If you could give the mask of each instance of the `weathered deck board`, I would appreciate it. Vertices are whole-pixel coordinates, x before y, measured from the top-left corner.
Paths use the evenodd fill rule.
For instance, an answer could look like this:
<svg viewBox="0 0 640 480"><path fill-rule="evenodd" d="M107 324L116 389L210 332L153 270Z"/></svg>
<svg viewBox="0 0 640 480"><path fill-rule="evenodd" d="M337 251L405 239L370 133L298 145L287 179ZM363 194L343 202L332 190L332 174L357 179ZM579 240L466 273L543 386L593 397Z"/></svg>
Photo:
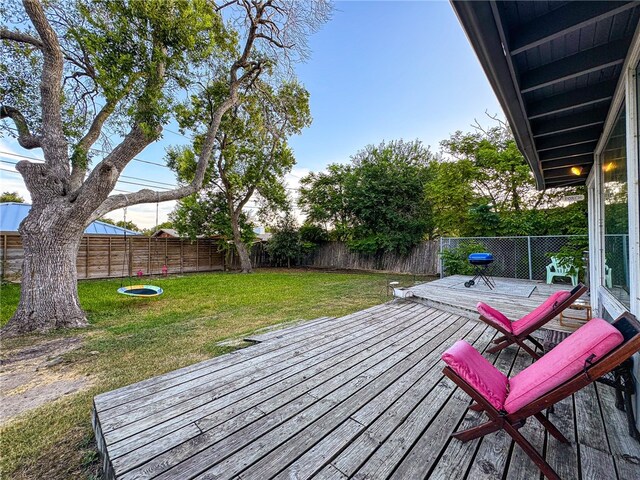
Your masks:
<svg viewBox="0 0 640 480"><path fill-rule="evenodd" d="M286 419L285 412L289 411L289 415L296 411L289 402L297 396L305 394L308 401L321 395L319 387L323 388L326 392L330 392L348 380L366 372L367 368L379 361L385 359L411 341L417 330L399 325L388 331L386 338L387 342L382 342L378 337L361 344L362 351L346 348L344 352L345 359L341 361L335 358L333 366L320 365L318 370L303 372L303 382L291 388L286 388L274 397L263 396L252 399L253 408L265 415L278 410L278 414ZM181 454L180 458L186 458L191 454L196 453L209 443L214 443L216 439L221 440L231 432L224 431L225 435L220 436L220 421L225 417L215 419L210 417L206 417L196 423L204 434L183 445L178 450L170 453L176 459L175 454ZM417 329L431 328L434 335L447 324L442 322L440 326L418 325ZM165 458L154 459L153 464L166 465ZM262 420L266 427L273 426L273 418ZM443 314L430 311L424 313L434 313L433 320L438 320ZM241 438L249 435L245 433L236 436ZM259 429L259 425L253 424L253 430ZM208 433L214 426L216 430ZM189 448L192 443L196 448ZM248 404L243 406L247 408L252 404ZM205 436L207 441L202 441ZM422 332L418 330L417 335Z"/></svg>
<svg viewBox="0 0 640 480"><path fill-rule="evenodd" d="M441 353L461 337L483 352L496 333L486 325L413 301L395 301L334 320L322 319L272 332L263 342L239 351L95 397L95 424L98 444L104 459L105 478L130 479L258 479L431 478L435 479L540 478L539 472L506 435L498 433L464 444L449 437L452 432L481 422L479 413L468 411L469 398L442 375ZM613 394L599 385L559 404L552 419L572 442L569 446L559 445L532 421L522 431L565 479L581 477L586 480L598 478L640 478L640 467L636 461L640 450L626 434L623 413L607 405ZM511 347L495 355L484 355L505 373L516 373L531 362L528 356Z"/></svg>
<svg viewBox="0 0 640 480"><path fill-rule="evenodd" d="M293 364L300 369L309 366L304 361L330 356L340 344L347 342L349 337L341 331L324 336L302 353L298 344L294 349L283 348L281 353L277 350L252 359L248 358L225 369L185 380L154 395L135 400L109 410L110 422L103 425L105 433L120 428L120 436L114 436L112 441L116 441L127 435L131 429L138 430L141 424L147 426L163 421L167 417L175 417L177 412L188 411L212 400L211 394L217 398L226 393L236 391L245 386L254 385L257 381L268 378L268 382L278 381L289 372L284 368ZM365 326L359 324L363 336L372 331L377 331L382 327L377 324Z"/></svg>
<svg viewBox="0 0 640 480"><path fill-rule="evenodd" d="M268 327L264 333L256 332L253 334L244 338L244 340L251 342L260 343L267 341L273 341L279 339L285 334L289 334L311 328L316 328L321 324L335 320L335 317L320 317L316 319L308 321L299 321L292 324L277 325L274 327Z"/></svg>
<svg viewBox="0 0 640 480"><path fill-rule="evenodd" d="M202 375L234 365L248 358L256 359L259 355L277 351L280 355L287 350L278 345L268 343L252 346L249 354L247 349L241 350L219 357L192 365L109 392L96 396L94 401L97 411L101 411L127 403L135 399L149 396L166 388L170 388L194 376ZM392 308L388 304L384 304L343 317L344 328L353 327L356 321L364 321L369 320L378 315L383 315ZM291 334L291 341L303 341L319 332L313 332L306 335ZM415 308L410 304L406 304L399 307L403 309ZM343 329L337 328L330 332L338 332ZM324 334L329 333L325 330L321 330ZM293 345L294 350L297 345Z"/></svg>
<svg viewBox="0 0 640 480"><path fill-rule="evenodd" d="M472 319L478 319L476 307L477 301L482 301L499 310L512 320L517 320L538 306L553 293L559 290L572 289L571 285L552 284L548 285L542 282L517 279L509 279L499 278L503 281L507 280L517 285L530 285L536 287L528 298L476 290L472 287L468 289L450 288L454 285L459 284L472 277L454 275L411 287L411 291L416 298L433 307L442 309ZM576 328L561 326L557 317L547 324L550 328L563 331L572 331Z"/></svg>

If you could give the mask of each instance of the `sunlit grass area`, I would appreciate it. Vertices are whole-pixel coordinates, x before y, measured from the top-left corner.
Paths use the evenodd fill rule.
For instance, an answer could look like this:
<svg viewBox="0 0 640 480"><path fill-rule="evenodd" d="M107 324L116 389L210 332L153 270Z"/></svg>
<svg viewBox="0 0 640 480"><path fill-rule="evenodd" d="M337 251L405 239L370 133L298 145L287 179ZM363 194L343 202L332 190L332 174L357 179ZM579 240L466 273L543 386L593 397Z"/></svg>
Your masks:
<svg viewBox="0 0 640 480"><path fill-rule="evenodd" d="M90 420L92 398L97 394L225 353L237 347L216 345L222 340L241 337L248 333L276 323L327 316L340 316L389 300L385 285L394 279L408 285L417 280L412 276L310 272L298 270L265 270L249 275L230 273L201 274L148 280L166 290L162 296L150 298L134 298L116 294L121 280L87 281L79 283L80 298L91 325L85 329L3 341L3 352L10 352L14 349L68 336L81 337L82 347L64 355L62 363L46 368L90 380L90 389L63 398L26 413L1 428L0 478L88 478L97 472L96 457ZM2 285L1 290L1 324L8 320L18 301L20 285Z"/></svg>

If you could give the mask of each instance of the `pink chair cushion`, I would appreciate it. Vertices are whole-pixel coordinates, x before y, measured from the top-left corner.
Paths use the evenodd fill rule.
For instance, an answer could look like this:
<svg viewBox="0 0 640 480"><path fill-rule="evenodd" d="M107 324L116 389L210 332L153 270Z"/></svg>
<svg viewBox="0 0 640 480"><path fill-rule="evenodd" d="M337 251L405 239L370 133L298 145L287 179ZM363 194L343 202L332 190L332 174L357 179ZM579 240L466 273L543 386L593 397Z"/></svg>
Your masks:
<svg viewBox="0 0 640 480"><path fill-rule="evenodd" d="M499 311L488 305L482 302L478 302L477 307L477 311L491 323L504 329L509 332L512 332L512 322L503 314Z"/></svg>
<svg viewBox="0 0 640 480"><path fill-rule="evenodd" d="M558 305L564 301L571 295L571 291L559 291L553 294L538 307L520 319L512 323L512 330L515 335L520 335L525 330L555 309Z"/></svg>
<svg viewBox="0 0 640 480"><path fill-rule="evenodd" d="M513 377L509 381L509 393L503 408L509 413L513 413L570 379L583 370L587 358L594 354L593 362L597 361L617 346L623 342L623 336L617 329L603 319L594 318L576 331L537 361Z"/></svg>
<svg viewBox="0 0 640 480"><path fill-rule="evenodd" d="M455 344L442 354L442 359L451 369L468 383L498 410L503 408L507 392L508 381L506 376L485 359L480 353L464 340L459 340Z"/></svg>

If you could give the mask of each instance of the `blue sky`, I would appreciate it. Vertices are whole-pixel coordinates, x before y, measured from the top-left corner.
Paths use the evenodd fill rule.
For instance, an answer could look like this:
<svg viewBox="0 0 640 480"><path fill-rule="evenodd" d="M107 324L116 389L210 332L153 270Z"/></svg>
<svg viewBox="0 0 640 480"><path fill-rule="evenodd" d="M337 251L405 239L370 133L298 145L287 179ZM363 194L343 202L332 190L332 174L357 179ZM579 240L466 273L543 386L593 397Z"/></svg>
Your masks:
<svg viewBox="0 0 640 480"><path fill-rule="evenodd" d="M393 139L419 139L436 151L440 142L458 129L468 130L476 117L484 124L484 111L501 112L498 103L449 3L441 2L412 1L408 2L338 2L333 20L311 39L312 59L297 68L298 76L311 94L311 109L314 121L311 127L292 141L299 167L316 170L331 162L347 161L350 156L368 144Z"/></svg>
<svg viewBox="0 0 640 480"><path fill-rule="evenodd" d="M322 170L330 163L348 161L350 156L367 145L401 138L407 140L419 139L436 151L441 141L457 130L470 130L475 118L484 124L490 123L483 112L501 113L500 107L449 3L444 1L352 1L336 3L332 20L310 39L311 57L307 62L296 67L298 77L310 93L313 124L290 142L296 155L297 166L287 180L294 189L300 177L310 171ZM176 183L172 172L166 168L133 161L123 173L129 176L169 184ZM162 140L144 150L138 158L162 164L165 146L187 142L185 138L166 130ZM155 225L155 204L129 207L128 217L143 228ZM3 191L14 189L26 194L18 176L0 170ZM22 150L15 141L0 138L0 150L40 157L38 152ZM167 202L159 206L161 223L173 208L174 202ZM123 190L138 189L135 185L122 183L117 187ZM0 153L0 159L16 161L17 157ZM108 216L121 220L122 212L114 212ZM11 168L9 164L3 163L2 169ZM137 180L122 178L123 182Z"/></svg>

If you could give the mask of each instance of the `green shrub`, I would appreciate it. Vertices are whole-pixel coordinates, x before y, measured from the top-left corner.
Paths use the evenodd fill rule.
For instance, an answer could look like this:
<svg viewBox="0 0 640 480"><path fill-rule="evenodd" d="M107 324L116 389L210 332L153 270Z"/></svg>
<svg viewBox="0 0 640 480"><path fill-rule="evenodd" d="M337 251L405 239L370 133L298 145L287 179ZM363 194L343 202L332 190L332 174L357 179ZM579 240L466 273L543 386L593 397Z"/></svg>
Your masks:
<svg viewBox="0 0 640 480"><path fill-rule="evenodd" d="M483 252L486 248L482 243L475 241L468 242L465 242L458 246L458 247L445 249L440 253L443 263L443 267L445 275L454 275L458 274L465 275L470 275L474 273L474 268L468 261L468 256L473 253Z"/></svg>

